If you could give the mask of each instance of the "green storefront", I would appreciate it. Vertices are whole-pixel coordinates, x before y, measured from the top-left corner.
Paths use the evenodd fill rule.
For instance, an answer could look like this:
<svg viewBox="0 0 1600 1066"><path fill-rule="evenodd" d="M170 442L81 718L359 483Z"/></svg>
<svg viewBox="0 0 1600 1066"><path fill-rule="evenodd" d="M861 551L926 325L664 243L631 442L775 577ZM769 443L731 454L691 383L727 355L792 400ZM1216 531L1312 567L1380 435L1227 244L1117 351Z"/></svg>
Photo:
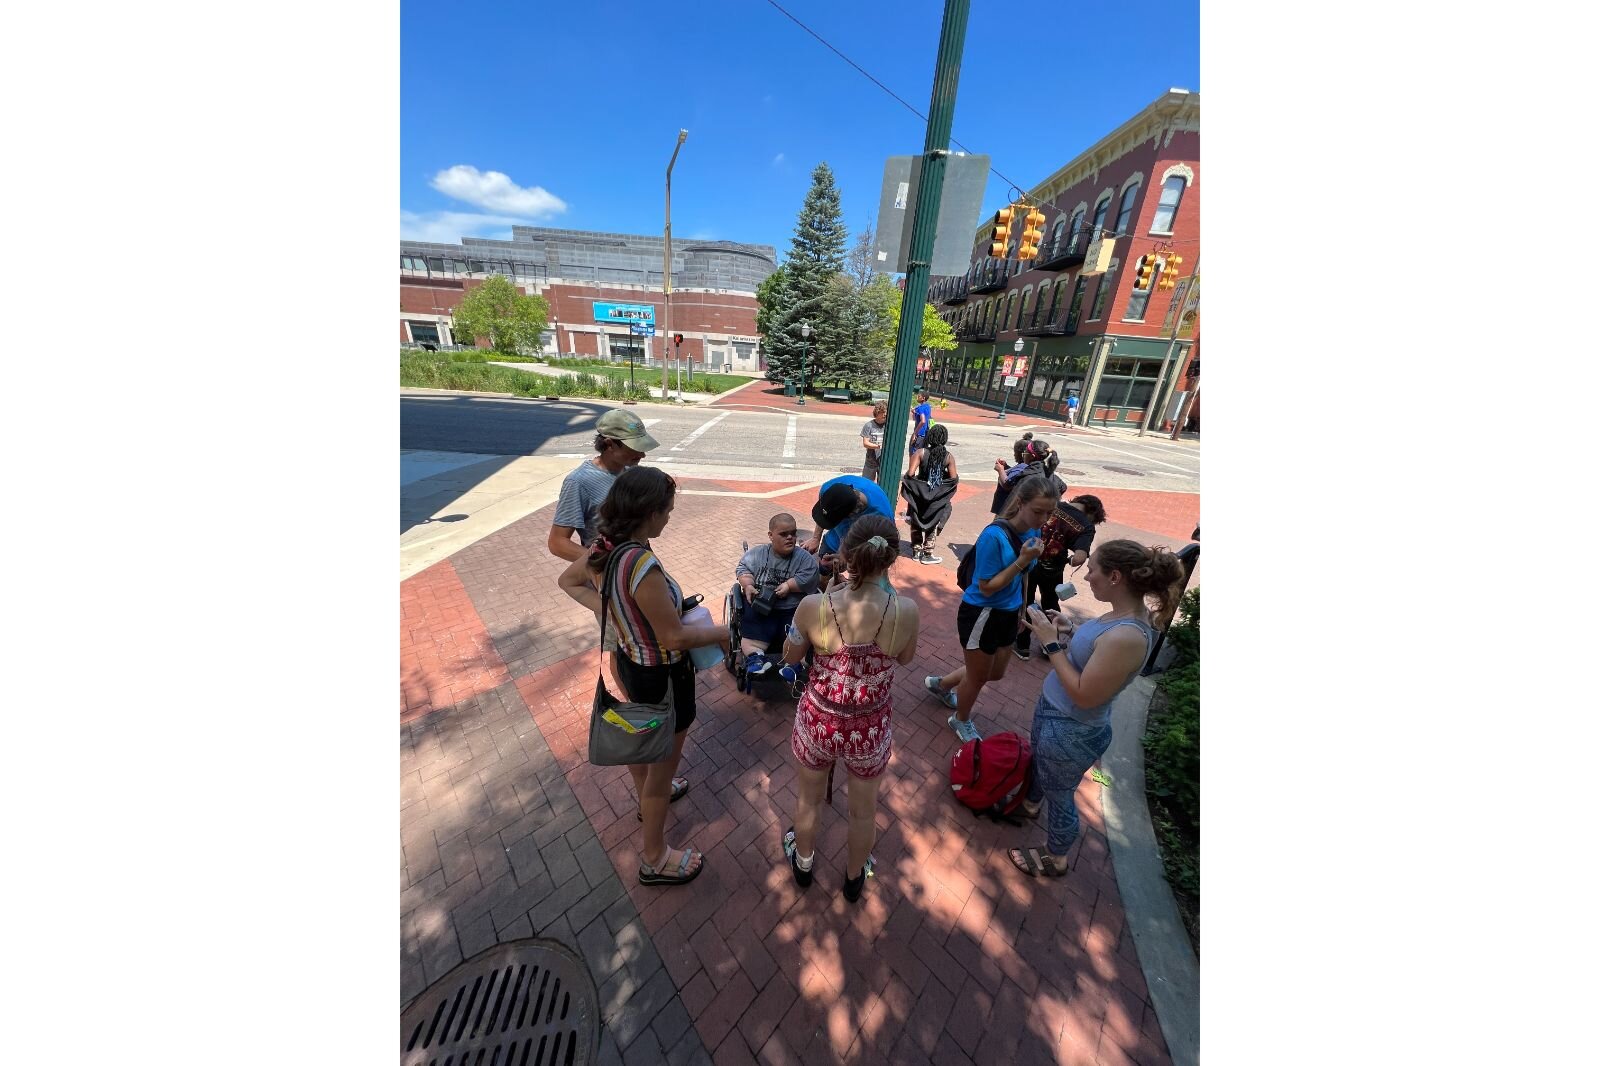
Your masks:
<svg viewBox="0 0 1600 1066"><path fill-rule="evenodd" d="M1023 338L1022 356L1028 358L1027 371L1010 390L1005 387L1004 359L1015 355L1014 344L964 343L949 352L933 353L929 372L917 375L918 386L927 388L931 395L988 407L1059 420L1067 419L1067 396L1076 392L1082 401L1087 387L1093 391L1093 408L1087 424L1080 406L1079 424L1139 426L1158 383L1162 362L1170 344L1167 339L1087 336ZM1190 341L1181 339L1173 350L1154 419L1159 425Z"/></svg>

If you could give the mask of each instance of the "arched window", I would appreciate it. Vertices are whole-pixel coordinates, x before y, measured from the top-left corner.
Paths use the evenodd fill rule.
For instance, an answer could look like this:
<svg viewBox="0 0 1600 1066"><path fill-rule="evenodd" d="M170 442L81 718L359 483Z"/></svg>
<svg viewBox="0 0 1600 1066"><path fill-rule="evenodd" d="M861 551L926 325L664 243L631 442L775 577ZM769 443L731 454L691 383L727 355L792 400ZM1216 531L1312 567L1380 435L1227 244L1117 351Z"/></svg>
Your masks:
<svg viewBox="0 0 1600 1066"><path fill-rule="evenodd" d="M1164 181L1159 201L1150 232L1155 233L1172 234L1173 224L1188 181L1181 175L1171 175Z"/></svg>
<svg viewBox="0 0 1600 1066"><path fill-rule="evenodd" d="M1115 232L1119 234L1127 234L1131 232L1132 217L1134 204L1140 187L1139 183L1131 184L1123 191L1115 224Z"/></svg>
<svg viewBox="0 0 1600 1066"><path fill-rule="evenodd" d="M1085 214L1084 210L1080 209L1073 214L1070 224L1069 233L1069 240L1075 239L1081 230L1083 225Z"/></svg>
<svg viewBox="0 0 1600 1066"><path fill-rule="evenodd" d="M1056 283L1053 295L1050 312L1050 321L1054 321L1057 314L1061 307L1062 297L1068 281L1064 278Z"/></svg>
<svg viewBox="0 0 1600 1066"><path fill-rule="evenodd" d="M1023 290L1021 301L1021 310L1017 322L1017 328L1021 329L1026 321L1031 324L1030 311L1034 294L1031 286Z"/></svg>
<svg viewBox="0 0 1600 1066"><path fill-rule="evenodd" d="M1057 221L1052 230L1049 247L1048 256L1053 257L1061 248L1067 220L1063 217Z"/></svg>
<svg viewBox="0 0 1600 1066"><path fill-rule="evenodd" d="M1012 323L1017 303L1018 294L1013 292L1007 300L1002 321L1001 330L1008 330L1012 327Z"/></svg>
<svg viewBox="0 0 1600 1066"><path fill-rule="evenodd" d="M1104 224L1111 202L1111 198L1109 194L1097 202L1091 224L1092 236L1097 238L1103 231Z"/></svg>

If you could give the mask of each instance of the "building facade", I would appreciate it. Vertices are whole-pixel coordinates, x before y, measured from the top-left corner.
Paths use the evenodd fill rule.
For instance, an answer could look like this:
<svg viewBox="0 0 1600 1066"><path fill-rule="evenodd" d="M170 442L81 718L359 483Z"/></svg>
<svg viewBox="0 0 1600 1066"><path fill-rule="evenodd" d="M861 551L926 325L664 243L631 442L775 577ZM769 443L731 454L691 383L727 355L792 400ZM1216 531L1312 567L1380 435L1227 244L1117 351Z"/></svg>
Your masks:
<svg viewBox="0 0 1600 1066"><path fill-rule="evenodd" d="M465 237L459 245L401 240L401 343L452 345L451 313L466 291L494 274L506 276L524 293L544 296L551 310L542 348L548 355L591 356L615 360L637 359L649 366L670 355L662 302L663 237L515 226L510 240ZM757 371L763 369L756 327L756 287L777 268L773 246L679 239L674 241L670 332L684 336L677 354L699 367L716 371ZM631 325L654 325L660 336L640 336Z"/></svg>
<svg viewBox="0 0 1600 1066"><path fill-rule="evenodd" d="M1140 425L1153 396L1156 400L1151 429L1167 426L1198 383L1199 214L1199 94L1174 88L1028 192L1046 217L1038 257L1024 262L1014 258L1021 225L1015 223L1007 259L990 258L992 219L978 227L970 269L964 276L932 279L928 297L955 331L959 347L934 356L919 381L935 394L1065 420L1071 394L1080 397L1078 424ZM1112 243L1108 267L1099 274L1090 255L1097 237ZM1151 264L1148 290L1134 287L1140 263ZM1163 272L1178 282L1174 289L1160 287Z"/></svg>

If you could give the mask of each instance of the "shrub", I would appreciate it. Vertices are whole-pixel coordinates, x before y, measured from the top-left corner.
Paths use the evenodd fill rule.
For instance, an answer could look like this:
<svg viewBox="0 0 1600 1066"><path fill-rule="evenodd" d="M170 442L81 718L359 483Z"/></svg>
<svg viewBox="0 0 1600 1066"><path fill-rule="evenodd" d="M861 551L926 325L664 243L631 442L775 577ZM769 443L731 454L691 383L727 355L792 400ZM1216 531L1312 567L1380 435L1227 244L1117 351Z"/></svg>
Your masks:
<svg viewBox="0 0 1600 1066"><path fill-rule="evenodd" d="M1166 709L1148 723L1145 738L1147 790L1164 801L1184 830L1199 831L1200 721L1199 588L1187 592L1181 601L1178 618L1170 628L1166 639L1176 650L1174 665L1161 676L1158 685L1166 696Z"/></svg>

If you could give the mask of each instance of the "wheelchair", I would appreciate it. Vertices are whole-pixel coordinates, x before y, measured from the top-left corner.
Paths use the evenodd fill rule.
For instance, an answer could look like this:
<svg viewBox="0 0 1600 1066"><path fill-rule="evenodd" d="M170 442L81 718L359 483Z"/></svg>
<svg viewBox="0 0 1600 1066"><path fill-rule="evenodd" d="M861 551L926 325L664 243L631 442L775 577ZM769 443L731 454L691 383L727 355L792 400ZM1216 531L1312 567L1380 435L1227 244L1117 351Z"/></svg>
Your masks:
<svg viewBox="0 0 1600 1066"><path fill-rule="evenodd" d="M750 693L767 702L786 697L798 700L808 679L811 657L810 652L801 663L796 664L796 679L792 684L784 680L779 673L784 642L782 632L769 643L764 651L775 665L763 675L752 676L747 672L746 656L742 648L741 617L745 601L741 585L736 579L724 599L724 619L728 629L728 641L724 656L725 666L734 677L738 691ZM742 547L741 552L748 549L747 541Z"/></svg>

